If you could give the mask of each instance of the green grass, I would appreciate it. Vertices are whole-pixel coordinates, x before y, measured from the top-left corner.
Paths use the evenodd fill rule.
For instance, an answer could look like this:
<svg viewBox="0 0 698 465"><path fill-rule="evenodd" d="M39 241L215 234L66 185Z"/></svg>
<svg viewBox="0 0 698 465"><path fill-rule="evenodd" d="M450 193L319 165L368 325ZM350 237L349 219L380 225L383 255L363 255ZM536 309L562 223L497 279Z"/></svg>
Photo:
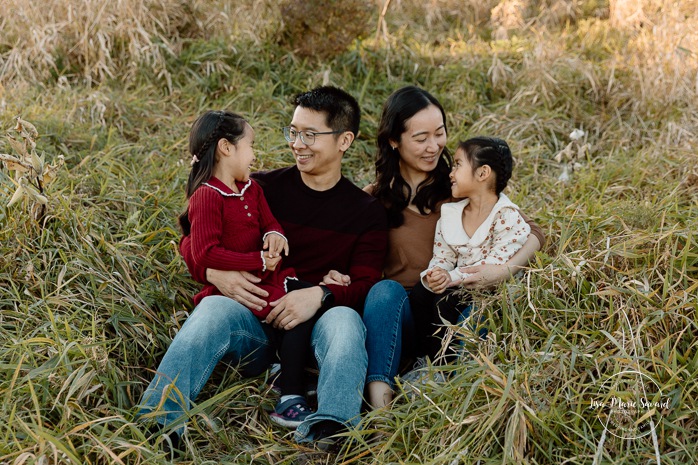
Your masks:
<svg viewBox="0 0 698 465"><path fill-rule="evenodd" d="M276 168L293 162L279 131L291 118L290 96L325 82L343 87L359 98L363 111L361 134L344 160L344 173L361 186L372 180L375 133L383 101L399 86L415 83L433 92L448 110L451 148L460 140L479 133L507 138L518 162L508 194L545 229L549 241L521 280L502 286L496 295L477 296L490 331L484 342L463 328L457 334L471 355L461 364L444 368L452 375L444 385L430 383L414 396L400 394L391 410L366 413L362 430L350 434L354 441L335 456L315 455L270 422L264 410L274 403L263 377L243 380L232 370L216 370L193 411L184 463L435 463L654 463L681 464L698 462L698 323L698 175L695 149L698 145L698 47L693 16L659 15L646 4L655 28L612 25L600 11L609 5L585 2L567 22L554 21L536 9L530 27L510 32L507 40L492 40L487 20L467 22L448 1L426 18L422 5L398 1L386 15L388 36L368 37L337 57L322 63L300 59L277 45L263 16L232 16L233 37L223 30L190 29L179 15L169 52L153 65L114 58L111 77L81 70L80 59L58 46L54 59L68 75L46 71L27 53L25 64L36 73L7 74L0 87L0 125L9 131L17 114L36 125L40 133L37 149L50 161L62 153L66 163L46 192L50 200L44 225L30 219L28 204L5 207L15 189L8 170L0 169L0 452L0 463L166 463L164 455L151 447L141 426L133 421L133 409L164 352L191 309L190 298L197 290L177 252L176 218L184 204L184 187L189 170L186 138L193 119L206 108L227 108L244 114L256 130L259 168ZM599 398L610 375L636 369L656 382L670 407L657 413L656 445L650 436L626 441L607 434L589 405ZM554 159L576 127L584 129L589 147L566 184L557 180L563 167ZM0 43L0 67L14 57L10 40ZM131 36L121 34L115 50L123 49ZM162 25L150 37L154 41L168 30ZM12 153L3 138L0 153Z"/></svg>

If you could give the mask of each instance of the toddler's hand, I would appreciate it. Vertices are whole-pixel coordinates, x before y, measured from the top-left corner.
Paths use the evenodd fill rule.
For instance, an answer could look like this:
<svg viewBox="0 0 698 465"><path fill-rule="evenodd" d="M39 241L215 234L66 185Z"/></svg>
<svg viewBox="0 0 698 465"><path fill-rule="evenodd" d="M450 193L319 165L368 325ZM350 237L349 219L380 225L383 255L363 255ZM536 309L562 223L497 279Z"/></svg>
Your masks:
<svg viewBox="0 0 698 465"><path fill-rule="evenodd" d="M271 257L269 251L264 251L262 255L266 269L266 271L274 271L280 262L281 260L281 256L277 254L275 257Z"/></svg>
<svg viewBox="0 0 698 465"><path fill-rule="evenodd" d="M451 278L448 272L444 269L440 267L435 267L427 272L426 277L427 283L432 291L437 294L443 293L445 289L449 286L451 282Z"/></svg>
<svg viewBox="0 0 698 465"><path fill-rule="evenodd" d="M279 234L272 233L267 235L263 245L264 250L268 251L270 257L275 257L279 256L283 250L284 255L288 256L289 250L288 244L284 237Z"/></svg>
<svg viewBox="0 0 698 465"><path fill-rule="evenodd" d="M343 274L336 270L331 270L325 275L320 283L326 285L331 284L335 285L348 286L351 284L351 279L349 275Z"/></svg>

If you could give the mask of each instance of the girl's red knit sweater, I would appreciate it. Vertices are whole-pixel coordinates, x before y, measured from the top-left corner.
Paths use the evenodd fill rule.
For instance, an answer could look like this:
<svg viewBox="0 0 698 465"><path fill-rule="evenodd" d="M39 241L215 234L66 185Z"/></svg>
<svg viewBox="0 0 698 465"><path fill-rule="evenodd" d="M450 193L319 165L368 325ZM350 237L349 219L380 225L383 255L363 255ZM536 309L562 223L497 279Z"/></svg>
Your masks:
<svg viewBox="0 0 698 465"><path fill-rule="evenodd" d="M284 294L284 277L294 276L293 269L286 269L282 275L279 271L265 272L262 251L264 236L276 233L283 236L283 230L272 214L259 185L251 179L246 183L236 183L240 192L236 193L217 178L213 177L201 185L190 198L188 212L191 228L190 239L191 255L197 266L228 271L232 270L253 272L263 279L264 288L279 298ZM216 287L209 283L194 298L194 303L198 304L205 296L221 294ZM270 312L268 308L260 312L254 312L261 318Z"/></svg>

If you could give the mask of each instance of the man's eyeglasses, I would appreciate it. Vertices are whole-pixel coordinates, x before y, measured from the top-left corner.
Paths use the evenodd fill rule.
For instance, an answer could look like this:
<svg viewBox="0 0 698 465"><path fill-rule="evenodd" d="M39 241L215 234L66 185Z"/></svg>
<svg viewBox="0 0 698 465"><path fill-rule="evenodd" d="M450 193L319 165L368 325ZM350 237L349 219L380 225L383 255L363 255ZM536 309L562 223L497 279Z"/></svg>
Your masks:
<svg viewBox="0 0 698 465"><path fill-rule="evenodd" d="M283 130L284 136L287 141L292 144L296 141L297 137L299 136L303 144L310 146L314 144L317 135L336 134L344 132L343 130L324 132L302 131L298 131L290 127L284 127Z"/></svg>

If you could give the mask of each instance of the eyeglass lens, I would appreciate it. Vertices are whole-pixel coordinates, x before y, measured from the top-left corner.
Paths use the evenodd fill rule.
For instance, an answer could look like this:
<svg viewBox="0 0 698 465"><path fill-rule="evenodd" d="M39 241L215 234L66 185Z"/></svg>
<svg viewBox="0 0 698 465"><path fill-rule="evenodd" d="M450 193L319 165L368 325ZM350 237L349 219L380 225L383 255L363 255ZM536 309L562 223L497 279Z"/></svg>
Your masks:
<svg viewBox="0 0 698 465"><path fill-rule="evenodd" d="M286 140L290 143L294 143L299 135L301 140L305 145L311 146L315 141L315 134L312 132L301 131L297 131L289 127L284 127L284 136Z"/></svg>

